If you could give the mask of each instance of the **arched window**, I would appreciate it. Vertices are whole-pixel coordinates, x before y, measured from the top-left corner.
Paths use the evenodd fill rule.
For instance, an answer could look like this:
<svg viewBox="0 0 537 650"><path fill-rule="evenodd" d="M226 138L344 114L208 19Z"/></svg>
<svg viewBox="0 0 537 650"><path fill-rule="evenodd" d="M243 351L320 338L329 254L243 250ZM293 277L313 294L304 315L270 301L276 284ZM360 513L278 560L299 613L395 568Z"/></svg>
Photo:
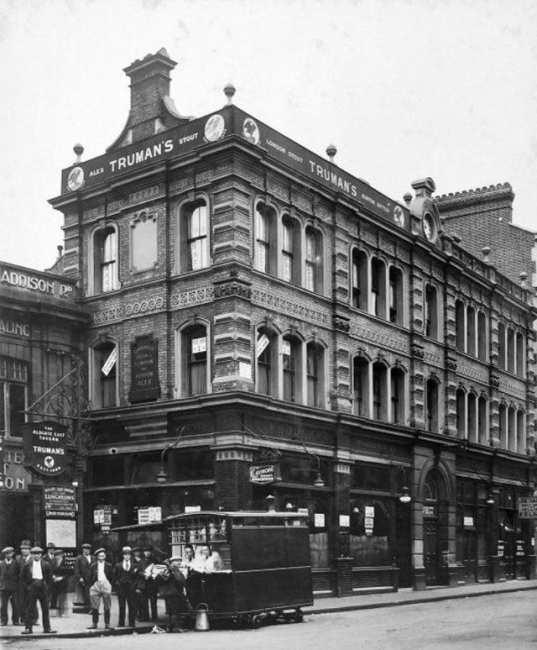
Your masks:
<svg viewBox="0 0 537 650"><path fill-rule="evenodd" d="M373 419L388 421L388 410L387 397L388 393L387 378L387 369L383 362L374 362L373 367Z"/></svg>
<svg viewBox="0 0 537 650"><path fill-rule="evenodd" d="M90 398L92 402L93 408L105 408L117 406L118 402L118 384L117 380L118 374L117 368L118 362L118 349L115 343L110 341L106 341L96 345L91 349L90 364L91 377L90 388Z"/></svg>
<svg viewBox="0 0 537 650"><path fill-rule="evenodd" d="M90 294L98 294L113 291L119 289L118 262L118 241L117 232L114 226L108 226L94 232L91 242L92 246L92 257L93 273L90 277Z"/></svg>
<svg viewBox="0 0 537 650"><path fill-rule="evenodd" d="M386 267L384 262L375 257L371 259L371 293L370 312L381 318L386 318Z"/></svg>
<svg viewBox="0 0 537 650"><path fill-rule="evenodd" d="M525 412L521 409L517 409L517 420L516 424L517 432L517 451L522 454L526 452L526 437L525 416Z"/></svg>
<svg viewBox="0 0 537 650"><path fill-rule="evenodd" d="M300 285L300 270L301 266L300 239L300 226L296 219L292 219L289 215L285 215L282 220L282 279L292 284Z"/></svg>
<svg viewBox="0 0 537 650"><path fill-rule="evenodd" d="M436 287L430 284L427 284L425 290L426 309L425 320L425 335L434 339L438 339L438 296Z"/></svg>
<svg viewBox="0 0 537 650"><path fill-rule="evenodd" d="M488 351L488 340L487 321L485 313L482 311L478 311L477 330L477 353L479 358L483 360L487 360L488 356L487 349Z"/></svg>
<svg viewBox="0 0 537 650"><path fill-rule="evenodd" d="M455 317L456 339L456 347L461 351L465 352L465 340L466 336L465 321L465 308L464 304L461 300L457 300L455 304Z"/></svg>
<svg viewBox="0 0 537 650"><path fill-rule="evenodd" d="M354 249L352 253L352 276L351 299L353 307L367 311L368 307L368 259L365 252Z"/></svg>
<svg viewBox="0 0 537 650"><path fill-rule="evenodd" d="M483 445L486 445L488 441L488 428L487 405L487 400L485 396L481 395L478 400L478 435L479 439L478 442Z"/></svg>
<svg viewBox="0 0 537 650"><path fill-rule="evenodd" d="M405 372L400 368L396 367L391 369L391 422L398 424L404 424L405 420Z"/></svg>
<svg viewBox="0 0 537 650"><path fill-rule="evenodd" d="M180 352L181 366L181 393L184 397L205 394L208 392L208 339L206 326L200 323L187 326L181 330L181 348Z"/></svg>
<svg viewBox="0 0 537 650"><path fill-rule="evenodd" d="M306 275L305 280L305 288L316 293L322 293L323 283L323 239L320 231L309 226L306 229L306 248L305 271Z"/></svg>
<svg viewBox="0 0 537 650"><path fill-rule="evenodd" d="M354 358L353 369L353 380L354 414L367 417L369 414L369 363L367 359L363 357L358 356Z"/></svg>
<svg viewBox="0 0 537 650"><path fill-rule="evenodd" d="M282 341L283 380L283 399L292 402L302 402L301 388L302 386L302 374L301 370L302 366L302 342L294 336L286 335Z"/></svg>
<svg viewBox="0 0 537 650"><path fill-rule="evenodd" d="M477 398L475 393L470 392L467 397L467 411L468 415L467 420L467 437L470 442L477 442Z"/></svg>
<svg viewBox="0 0 537 650"><path fill-rule="evenodd" d="M266 327L259 327L257 334L256 353L257 359L256 370L256 392L275 397L278 395L278 386L277 377L278 365L277 361L278 355L278 340L276 334L270 329Z"/></svg>
<svg viewBox="0 0 537 650"><path fill-rule="evenodd" d="M498 325L498 343L499 361L499 365L500 369L506 369L506 333L504 324L500 322Z"/></svg>
<svg viewBox="0 0 537 650"><path fill-rule="evenodd" d="M275 210L260 202L256 207L255 218L255 268L260 271L269 274L276 275L277 270L276 229L277 223Z"/></svg>
<svg viewBox="0 0 537 650"><path fill-rule="evenodd" d="M525 342L524 337L522 333L518 332L516 336L516 374L522 377L525 376L525 366L524 362L525 358Z"/></svg>
<svg viewBox="0 0 537 650"><path fill-rule="evenodd" d="M201 200L182 206L179 223L179 262L178 266L181 272L186 272L201 269L209 266L209 213L207 204Z"/></svg>
<svg viewBox="0 0 537 650"><path fill-rule="evenodd" d="M515 336L513 328L507 328L507 370L512 373L516 372L515 371Z"/></svg>
<svg viewBox="0 0 537 650"><path fill-rule="evenodd" d="M306 360L307 372L307 402L309 406L320 407L324 407L324 348L319 344L310 341L307 346Z"/></svg>
<svg viewBox="0 0 537 650"><path fill-rule="evenodd" d="M500 444L501 448L506 449L508 448L507 426L507 408L504 403L500 403L499 408L499 430Z"/></svg>
<svg viewBox="0 0 537 650"><path fill-rule="evenodd" d="M517 449L516 421L516 409L512 406L508 408L508 430L507 434L508 438L508 446L507 448L511 451L516 451Z"/></svg>
<svg viewBox="0 0 537 650"><path fill-rule="evenodd" d="M467 309L467 317L466 321L467 325L467 333L466 352L471 355L476 356L476 313L473 307L469 306Z"/></svg>
<svg viewBox="0 0 537 650"><path fill-rule="evenodd" d="M426 407L425 411L426 415L425 423L428 431L437 432L439 431L439 389L437 379L429 378L426 383Z"/></svg>
<svg viewBox="0 0 537 650"><path fill-rule="evenodd" d="M466 425L467 427L466 408L466 392L462 388L458 388L456 392L456 421L458 436L460 438L467 438L467 432Z"/></svg>
<svg viewBox="0 0 537 650"><path fill-rule="evenodd" d="M402 325L403 323L403 274L402 270L392 266L389 271L389 318L390 322Z"/></svg>

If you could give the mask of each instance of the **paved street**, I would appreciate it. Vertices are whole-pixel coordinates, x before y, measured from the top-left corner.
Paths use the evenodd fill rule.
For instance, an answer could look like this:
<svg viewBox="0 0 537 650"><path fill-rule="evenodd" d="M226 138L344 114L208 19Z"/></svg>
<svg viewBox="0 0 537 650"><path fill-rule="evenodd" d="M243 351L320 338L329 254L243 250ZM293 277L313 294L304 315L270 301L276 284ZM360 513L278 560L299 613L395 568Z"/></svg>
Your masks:
<svg viewBox="0 0 537 650"><path fill-rule="evenodd" d="M442 650L446 649L489 650L516 650L535 649L537 642L537 595L535 591L528 591L387 608L306 616L305 623L270 626L257 630L190 632L184 634L134 635L79 639L63 638L4 640L4 648L31 650L70 650L77 646L84 650L134 650L138 647L144 650L165 650L184 646L191 650L204 650L208 647L259 650L285 647L294 650L355 650L360 647L369 650Z"/></svg>

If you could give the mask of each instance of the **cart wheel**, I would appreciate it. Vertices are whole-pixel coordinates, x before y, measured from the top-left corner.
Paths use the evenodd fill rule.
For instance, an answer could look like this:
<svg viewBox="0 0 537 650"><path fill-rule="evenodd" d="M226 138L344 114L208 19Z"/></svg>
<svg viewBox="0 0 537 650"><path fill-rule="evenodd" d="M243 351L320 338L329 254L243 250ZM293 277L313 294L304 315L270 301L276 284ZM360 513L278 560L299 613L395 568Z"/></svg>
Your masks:
<svg viewBox="0 0 537 650"><path fill-rule="evenodd" d="M298 623L303 622L303 612L299 609L297 609L294 614L294 622Z"/></svg>
<svg viewBox="0 0 537 650"><path fill-rule="evenodd" d="M253 615L251 619L251 625L252 629L256 629L260 628L263 622L263 618L259 615Z"/></svg>

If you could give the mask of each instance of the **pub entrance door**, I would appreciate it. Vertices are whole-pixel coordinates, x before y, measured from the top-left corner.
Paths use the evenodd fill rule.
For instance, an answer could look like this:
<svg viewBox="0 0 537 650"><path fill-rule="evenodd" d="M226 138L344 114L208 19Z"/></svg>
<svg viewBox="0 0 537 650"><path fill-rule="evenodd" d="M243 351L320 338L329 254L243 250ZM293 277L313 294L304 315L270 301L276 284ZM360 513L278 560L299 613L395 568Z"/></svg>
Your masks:
<svg viewBox="0 0 537 650"><path fill-rule="evenodd" d="M439 564L438 531L438 521L437 517L426 517L423 521L424 560L425 574L425 580L426 586L435 586L440 584Z"/></svg>

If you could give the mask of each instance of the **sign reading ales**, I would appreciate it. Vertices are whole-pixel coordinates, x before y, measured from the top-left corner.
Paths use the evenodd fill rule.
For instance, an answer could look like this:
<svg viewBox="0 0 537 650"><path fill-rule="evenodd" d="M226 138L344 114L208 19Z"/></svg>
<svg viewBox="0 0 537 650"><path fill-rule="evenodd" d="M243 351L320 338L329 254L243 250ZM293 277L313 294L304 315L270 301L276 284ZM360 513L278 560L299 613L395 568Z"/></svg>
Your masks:
<svg viewBox="0 0 537 650"><path fill-rule="evenodd" d="M55 476L61 474L66 468L67 456L66 452L67 436L67 427L53 421L43 421L23 425L24 450L27 462L34 471L45 476Z"/></svg>
<svg viewBox="0 0 537 650"><path fill-rule="evenodd" d="M151 335L137 336L131 347L131 389L129 393L129 399L131 403L141 402L154 400L158 398L160 394L160 386L158 376L158 345L156 340Z"/></svg>

